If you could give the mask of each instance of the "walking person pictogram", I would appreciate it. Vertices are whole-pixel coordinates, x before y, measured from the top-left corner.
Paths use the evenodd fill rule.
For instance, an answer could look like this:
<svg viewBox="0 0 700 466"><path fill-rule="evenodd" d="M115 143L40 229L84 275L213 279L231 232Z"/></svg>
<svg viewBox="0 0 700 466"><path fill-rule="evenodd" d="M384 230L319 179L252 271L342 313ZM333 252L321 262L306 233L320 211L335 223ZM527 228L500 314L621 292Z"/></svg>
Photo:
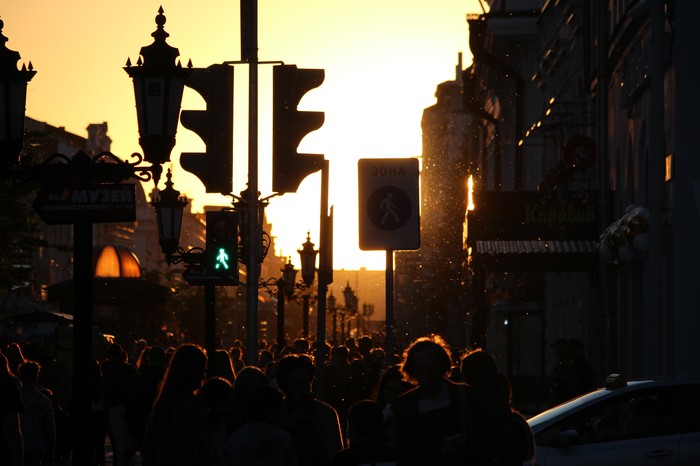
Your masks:
<svg viewBox="0 0 700 466"><path fill-rule="evenodd" d="M220 248L217 256L216 261L215 269L223 268L227 270L229 267L228 263L229 257L224 248Z"/></svg>
<svg viewBox="0 0 700 466"><path fill-rule="evenodd" d="M388 192L385 198L380 202L379 207L380 211L384 211L380 224L384 225L389 216L393 217L396 224L400 223L399 217L396 211L396 204L392 201L393 193Z"/></svg>

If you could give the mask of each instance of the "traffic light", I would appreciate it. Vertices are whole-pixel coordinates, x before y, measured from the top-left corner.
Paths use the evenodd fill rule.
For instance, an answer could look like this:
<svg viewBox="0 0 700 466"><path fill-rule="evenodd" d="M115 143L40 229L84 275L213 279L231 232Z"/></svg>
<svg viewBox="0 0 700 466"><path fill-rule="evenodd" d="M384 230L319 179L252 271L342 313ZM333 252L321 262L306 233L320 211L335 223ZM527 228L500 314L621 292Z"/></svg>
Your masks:
<svg viewBox="0 0 700 466"><path fill-rule="evenodd" d="M224 64L214 64L205 69L195 68L185 83L186 86L195 90L203 97L206 103L206 110L182 110L180 119L183 126L197 133L206 145L206 153L182 153L180 160L181 166L198 177L204 185L207 193L222 193L227 194L232 191L233 125L233 68Z"/></svg>
<svg viewBox="0 0 700 466"><path fill-rule="evenodd" d="M234 211L207 211L206 216L206 275L212 278L216 285L238 285L238 213Z"/></svg>
<svg viewBox="0 0 700 466"><path fill-rule="evenodd" d="M304 94L310 90L319 86L324 81L324 69L299 69L294 65L278 65L273 67L273 175L272 186L273 190L279 193L296 192L301 182L305 177L321 168L324 158L323 154L297 154L297 148L303 138L309 133L321 127L324 121L324 112L298 111L297 107Z"/></svg>

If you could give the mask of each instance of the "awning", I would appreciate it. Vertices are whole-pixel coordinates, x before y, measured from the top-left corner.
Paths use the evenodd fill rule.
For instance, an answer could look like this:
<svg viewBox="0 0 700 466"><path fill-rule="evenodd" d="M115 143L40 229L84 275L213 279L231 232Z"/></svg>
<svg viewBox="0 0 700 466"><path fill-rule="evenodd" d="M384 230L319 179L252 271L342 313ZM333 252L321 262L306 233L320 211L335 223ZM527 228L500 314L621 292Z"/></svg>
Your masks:
<svg viewBox="0 0 700 466"><path fill-rule="evenodd" d="M485 241L475 241L472 251L472 258L477 264L493 271L498 270L527 269L556 271L561 270L590 270L595 266L597 257L596 241L586 240L572 240L568 241L544 240L497 240Z"/></svg>

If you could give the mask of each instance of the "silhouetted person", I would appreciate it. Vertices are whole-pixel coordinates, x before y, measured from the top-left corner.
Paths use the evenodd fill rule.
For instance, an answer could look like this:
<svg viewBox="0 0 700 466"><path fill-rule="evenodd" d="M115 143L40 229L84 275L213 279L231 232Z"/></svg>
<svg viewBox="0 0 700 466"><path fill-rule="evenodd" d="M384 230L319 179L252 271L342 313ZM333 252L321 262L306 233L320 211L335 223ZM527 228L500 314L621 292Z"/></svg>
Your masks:
<svg viewBox="0 0 700 466"><path fill-rule="evenodd" d="M290 433L294 440L300 464L306 466L314 466L329 465L335 454L343 448L343 441L337 413L330 405L316 399L312 391L312 385L315 374L315 368L311 358L305 355L287 355L279 361L276 374L278 384L285 396L284 401L285 412L286 416L283 423L283 429Z"/></svg>
<svg viewBox="0 0 700 466"><path fill-rule="evenodd" d="M24 406L20 414L20 420L24 445L24 466L39 466L54 460L56 434L53 408L51 402L45 395L41 393L37 385L39 377L40 365L34 361L27 360L19 366L19 376L21 384L20 393Z"/></svg>
<svg viewBox="0 0 700 466"><path fill-rule="evenodd" d="M166 358L165 350L159 346L151 346L144 349L141 358L140 368L130 381L125 409L127 428L134 450L140 450L145 433L147 423L162 380L165 372Z"/></svg>
<svg viewBox="0 0 700 466"><path fill-rule="evenodd" d="M213 466L215 459L208 435L209 425L209 408L205 399L197 393L203 382L206 372L207 356L202 348L193 344L183 344L176 349L166 370L146 431L142 448L143 466Z"/></svg>
<svg viewBox="0 0 700 466"><path fill-rule="evenodd" d="M246 413L246 401L249 394L254 390L260 387L271 385L271 381L258 367L252 366L245 366L237 375L236 380L233 385L232 402L232 411L230 419L227 420L228 428L228 434L230 435L244 425Z"/></svg>
<svg viewBox="0 0 700 466"><path fill-rule="evenodd" d="M11 466L22 466L24 453L22 434L20 426L20 412L25 408L19 390L19 381L11 371L8 360L4 354L0 351L0 433L0 464Z"/></svg>
<svg viewBox="0 0 700 466"><path fill-rule="evenodd" d="M16 375L19 373L19 366L26 360L21 347L18 342L11 342L3 351L8 361L9 367L11 372Z"/></svg>
<svg viewBox="0 0 700 466"><path fill-rule="evenodd" d="M346 424L347 412L351 403L350 396L350 386L351 378L350 371L349 350L343 345L337 345L331 351L330 362L325 365L325 379L324 400L334 408L338 414L341 428Z"/></svg>
<svg viewBox="0 0 700 466"><path fill-rule="evenodd" d="M308 340L304 338L298 338L293 342L293 346L296 354L309 354L310 344Z"/></svg>
<svg viewBox="0 0 700 466"><path fill-rule="evenodd" d="M237 346L233 346L229 351L231 357L231 361L234 369L235 375L237 376L239 371L242 370L246 363L243 360L243 352L241 347Z"/></svg>
<svg viewBox="0 0 700 466"><path fill-rule="evenodd" d="M483 447L485 456L489 465L507 466L519 466L529 458L525 439L526 435L523 431L523 424L515 417L520 415L512 411L509 400L510 396L506 387L507 380L500 372L492 355L484 350L479 349L467 353L461 360L461 372L462 380L478 391L480 407L483 412L483 429L476 432L477 441Z"/></svg>
<svg viewBox="0 0 700 466"><path fill-rule="evenodd" d="M396 452L387 445L385 437L382 410L378 404L370 400L360 400L351 406L348 413L348 424L347 428L348 446L337 454L333 461L333 466L355 466L379 463L386 466L395 464Z"/></svg>
<svg viewBox="0 0 700 466"><path fill-rule="evenodd" d="M560 338L556 340L552 346L557 362L551 374L550 383L550 403L554 406L569 400L575 396L574 383L574 371L571 362L569 346L568 341Z"/></svg>
<svg viewBox="0 0 700 466"><path fill-rule="evenodd" d="M477 456L474 433L481 426L480 417L475 411L475 393L468 385L453 382L448 379L452 367L450 351L442 338L436 335L418 338L406 350L401 371L405 379L415 384L415 388L397 397L390 405L396 428L397 464L402 465L431 466L461 464L473 464Z"/></svg>
<svg viewBox="0 0 700 466"><path fill-rule="evenodd" d="M272 351L268 350L261 350L259 354L258 363L257 365L264 373L267 369L268 364L274 363L274 355Z"/></svg>
<svg viewBox="0 0 700 466"><path fill-rule="evenodd" d="M380 363L376 358L372 356L373 342L371 338L365 335L359 338L358 345L358 350L360 357L357 361L351 365L353 371L352 376L354 388L354 401L371 398L372 392L378 383L382 369Z"/></svg>
<svg viewBox="0 0 700 466"><path fill-rule="evenodd" d="M589 361L584 356L584 349L581 340L571 338L568 342L569 352L573 374L573 378L572 397L579 396L595 389L596 387L596 380L593 368Z"/></svg>
<svg viewBox="0 0 700 466"><path fill-rule="evenodd" d="M225 350L221 349L213 350L213 353L209 355L207 370L207 378L216 377L221 377L227 379L232 385L235 380L235 371L230 354Z"/></svg>
<svg viewBox="0 0 700 466"><path fill-rule="evenodd" d="M507 395L509 405L511 409L518 431L518 444L516 448L522 453L523 461L531 464L532 465L536 464L536 456L535 458L536 448L534 434L531 429L525 418L513 405L512 390L511 385L507 377L502 372L501 375L502 386L504 387L504 391Z"/></svg>
<svg viewBox="0 0 700 466"><path fill-rule="evenodd" d="M92 358L90 368L91 400L90 431L90 443L92 447L92 466L105 466L105 442L107 434L107 423L106 410L104 400L104 388L103 379L99 362L94 358Z"/></svg>
<svg viewBox="0 0 700 466"><path fill-rule="evenodd" d="M67 412L62 406L58 397L53 390L43 387L40 391L50 400L53 408L56 435L55 450L55 458L57 462L62 464L68 462L71 454L73 438L72 437L73 428L71 418Z"/></svg>
<svg viewBox="0 0 700 466"><path fill-rule="evenodd" d="M252 466L297 466L299 463L293 439L289 433L280 428L283 416L282 407L282 395L277 389L270 386L260 386L248 393L245 401L246 409L244 425L231 435L226 445L227 464L231 466L243 465Z"/></svg>
<svg viewBox="0 0 700 466"><path fill-rule="evenodd" d="M101 367L103 377L104 397L107 419L107 433L113 448L114 464L118 466L127 466L127 455L133 455L129 442L126 421L126 403L131 379L136 373L135 367L127 361L127 354L120 345L115 343L108 347L106 360L102 362Z"/></svg>
<svg viewBox="0 0 700 466"><path fill-rule="evenodd" d="M216 455L216 466L222 466L227 465L225 450L227 440L229 436L229 431L228 421L231 419L233 407L233 386L227 379L220 377L209 377L203 384L198 393L203 396L207 402L209 409L209 415L210 423L209 432L210 442Z"/></svg>
<svg viewBox="0 0 700 466"><path fill-rule="evenodd" d="M374 399L382 411L383 417L385 438L388 445L392 447L396 447L396 431L395 422L390 404L395 399L402 394L414 388L414 385L403 379L400 365L395 365L386 369L380 378L379 382L375 388Z"/></svg>

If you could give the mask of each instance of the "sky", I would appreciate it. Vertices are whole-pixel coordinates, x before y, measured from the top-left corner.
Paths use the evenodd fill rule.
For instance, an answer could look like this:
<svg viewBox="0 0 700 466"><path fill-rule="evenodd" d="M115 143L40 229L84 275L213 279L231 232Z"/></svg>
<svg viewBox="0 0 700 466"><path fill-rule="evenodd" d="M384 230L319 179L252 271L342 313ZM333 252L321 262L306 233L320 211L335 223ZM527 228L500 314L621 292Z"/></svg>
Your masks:
<svg viewBox="0 0 700 466"><path fill-rule="evenodd" d="M483 12L477 0L356 0L352 2L333 0L258 0L259 61L280 61L303 68L324 68L325 83L305 95L299 109L325 112L325 124L303 140L297 152L323 154L330 162L329 205L334 207L334 269L385 269L385 252L358 249L357 160L364 158L418 157L422 153L420 120L424 109L435 104L436 85L454 79L460 51L463 55L463 68L471 64L466 14ZM7 0L0 10L8 48L21 54L20 64L31 62L37 73L28 86L27 116L87 137L88 124L108 122L113 153L125 160L134 152L140 152L132 81L123 69L128 57L135 64L141 47L151 44L158 7L163 6L169 45L178 48L184 66L190 59L196 68L240 59L240 18L238 1L210 0L117 0L107 1L81 0ZM320 207L320 172L305 178L297 192L272 198L266 210L278 252L300 266L297 252L308 232L318 248ZM200 179L179 167L180 152L204 152L204 144L196 134L180 126L171 160L175 188L188 196L195 211L201 211L204 205L230 205L231 198L206 193ZM248 65L235 65L233 187L238 195L247 183ZM272 65L259 65L259 189L263 198L271 195L271 133ZM193 91L186 88L181 109L204 109L204 101ZM149 194L153 185L151 181L145 188Z"/></svg>

